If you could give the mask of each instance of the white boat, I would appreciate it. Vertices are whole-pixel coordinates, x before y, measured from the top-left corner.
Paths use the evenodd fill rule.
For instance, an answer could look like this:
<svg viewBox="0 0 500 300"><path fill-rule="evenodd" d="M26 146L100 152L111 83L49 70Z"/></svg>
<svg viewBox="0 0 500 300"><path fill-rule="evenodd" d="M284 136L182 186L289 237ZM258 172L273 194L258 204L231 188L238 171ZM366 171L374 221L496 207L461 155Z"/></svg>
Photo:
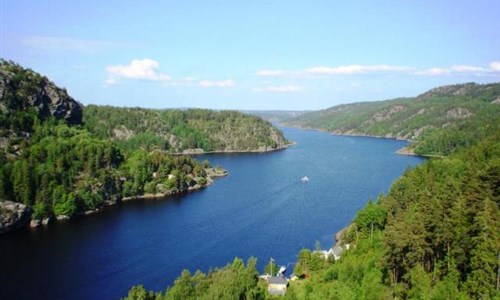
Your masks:
<svg viewBox="0 0 500 300"><path fill-rule="evenodd" d="M304 183L309 181L309 178L306 176L305 176L301 178L301 182L303 182Z"/></svg>
<svg viewBox="0 0 500 300"><path fill-rule="evenodd" d="M286 270L286 266L281 266L278 272L278 274L283 275L284 274Z"/></svg>

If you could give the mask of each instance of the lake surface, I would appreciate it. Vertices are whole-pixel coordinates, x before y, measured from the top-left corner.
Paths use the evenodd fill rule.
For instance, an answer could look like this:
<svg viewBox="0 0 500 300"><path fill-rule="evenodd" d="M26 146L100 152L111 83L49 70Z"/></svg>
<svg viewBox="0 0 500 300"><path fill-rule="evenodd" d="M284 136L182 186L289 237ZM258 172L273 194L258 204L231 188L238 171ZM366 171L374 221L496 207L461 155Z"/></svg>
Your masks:
<svg viewBox="0 0 500 300"><path fill-rule="evenodd" d="M342 137L320 132L284 128L285 135L299 144L286 150L266 154L210 155L199 157L226 168L230 175L217 181L209 188L183 196L159 200L133 201L109 208L99 214L80 218L71 222L55 224L49 227L0 236L0 299L118 299L124 296L133 284L144 284L147 289L162 290L176 278L183 269L208 271L210 267L224 266L238 256L245 260L252 256L258 257L260 270L273 257L279 265L290 265L296 261L297 253L304 247L313 248L317 240L325 250L334 243L333 235L348 224L368 199L388 190L393 180L400 176L407 167L421 163L423 158L400 156L393 153L407 143L399 141L358 137ZM304 175L311 180L306 183L299 182Z"/></svg>

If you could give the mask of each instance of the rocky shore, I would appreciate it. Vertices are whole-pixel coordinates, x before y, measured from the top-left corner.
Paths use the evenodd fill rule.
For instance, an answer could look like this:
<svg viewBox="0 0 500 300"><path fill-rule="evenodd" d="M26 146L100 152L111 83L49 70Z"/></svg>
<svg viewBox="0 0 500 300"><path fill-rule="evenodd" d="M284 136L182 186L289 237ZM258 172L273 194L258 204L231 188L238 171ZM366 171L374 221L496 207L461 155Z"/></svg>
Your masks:
<svg viewBox="0 0 500 300"><path fill-rule="evenodd" d="M24 204L10 201L0 201L0 233L5 233L21 228L25 227L29 224L31 215L31 209Z"/></svg>
<svg viewBox="0 0 500 300"><path fill-rule="evenodd" d="M401 137L395 137L391 135L382 136L370 135L357 132L356 133L352 132L332 131L325 130L321 129L301 126L293 126L293 127L305 130L311 130L323 132L338 136L361 137L366 137L382 139L390 139L400 141L405 141L411 143L413 142L408 139ZM431 155L424 155L416 154L413 149L408 146L406 146L397 150L395 154L411 156L435 157Z"/></svg>
<svg viewBox="0 0 500 300"><path fill-rule="evenodd" d="M240 154L251 153L265 153L277 151L284 150L293 145L295 145L295 142L290 142L289 144L281 145L275 148L274 148L267 146L262 146L256 149L246 150L225 150L205 151L204 149L198 148L190 149L186 149L182 152L178 153L174 153L174 155L191 155L214 154L225 154L223 153L231 154L235 154L242 153Z"/></svg>
<svg viewBox="0 0 500 300"><path fill-rule="evenodd" d="M396 153L400 155L414 156L418 156L419 155L415 154L413 149L408 147L404 147L402 148L397 150Z"/></svg>
<svg viewBox="0 0 500 300"><path fill-rule="evenodd" d="M19 229L29 227L34 228L48 225L54 221L65 221L71 219L71 217L64 215L59 215L54 218L50 217L42 219L31 219L32 212L30 208L23 204L11 201L0 201L0 234L10 232ZM151 193L123 198L116 201L108 200L104 201L104 205L93 210L78 213L77 216L91 215L103 211L105 207L114 205L119 202L135 200L158 199L164 198L173 195L177 195L199 190L212 185L214 180L217 178L228 176L227 170L219 167L214 168L209 168L205 169L207 176L207 182L203 185L197 183L193 186L189 186L186 190L181 190L173 189L158 193Z"/></svg>
<svg viewBox="0 0 500 300"><path fill-rule="evenodd" d="M121 201L141 200L142 199L146 200L149 199L158 199L173 195L177 195L199 190L209 186L213 184L214 179L227 176L229 171L219 167L215 168L209 168L205 169L207 176L207 183L204 185L196 184L187 188L187 190L176 190L178 189L167 190L163 192L155 193L147 193L143 195L139 195L130 197L124 197Z"/></svg>

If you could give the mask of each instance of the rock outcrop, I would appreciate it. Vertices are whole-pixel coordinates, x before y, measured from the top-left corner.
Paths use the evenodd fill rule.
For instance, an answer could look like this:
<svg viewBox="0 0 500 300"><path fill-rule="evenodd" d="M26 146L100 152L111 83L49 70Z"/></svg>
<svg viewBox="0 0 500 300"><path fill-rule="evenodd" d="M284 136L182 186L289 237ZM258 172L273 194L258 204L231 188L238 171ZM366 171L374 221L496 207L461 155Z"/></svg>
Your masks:
<svg viewBox="0 0 500 300"><path fill-rule="evenodd" d="M70 124L79 124L82 122L83 110L83 106L78 102L68 95L67 91L58 87L46 77L42 76L31 70L23 68L13 63L0 61L0 109L4 113L10 113L13 111L27 111L31 108L35 109L38 115L42 120L51 117L64 120Z"/></svg>
<svg viewBox="0 0 500 300"><path fill-rule="evenodd" d="M13 230L27 226L30 221L31 210L24 204L10 201L2 201L0 204L0 233L4 233L9 232Z"/></svg>

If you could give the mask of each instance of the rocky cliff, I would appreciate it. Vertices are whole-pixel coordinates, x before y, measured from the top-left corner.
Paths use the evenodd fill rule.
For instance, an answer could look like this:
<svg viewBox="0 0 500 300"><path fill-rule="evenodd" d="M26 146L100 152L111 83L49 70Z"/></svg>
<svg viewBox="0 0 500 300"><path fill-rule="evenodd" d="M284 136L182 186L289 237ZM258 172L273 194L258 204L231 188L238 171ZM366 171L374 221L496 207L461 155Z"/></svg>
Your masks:
<svg viewBox="0 0 500 300"><path fill-rule="evenodd" d="M70 124L80 124L82 120L83 110L83 106L68 95L67 91L58 87L46 77L39 74L29 69L25 69L14 63L0 60L0 110L4 115L13 113L17 111L28 111L32 109L35 111L40 119L46 119L52 117L56 119L63 120Z"/></svg>
<svg viewBox="0 0 500 300"><path fill-rule="evenodd" d="M19 155L21 151L21 144L29 139L34 130L34 126L40 121L50 119L63 120L69 124L81 124L83 113L83 106L68 95L66 90L58 87L46 77L39 74L29 69L26 69L12 62L0 60L0 151L6 152L10 155Z"/></svg>
<svg viewBox="0 0 500 300"><path fill-rule="evenodd" d="M19 228L26 227L30 220L31 210L25 205L20 203L9 201L0 201L0 234L12 231Z"/></svg>

